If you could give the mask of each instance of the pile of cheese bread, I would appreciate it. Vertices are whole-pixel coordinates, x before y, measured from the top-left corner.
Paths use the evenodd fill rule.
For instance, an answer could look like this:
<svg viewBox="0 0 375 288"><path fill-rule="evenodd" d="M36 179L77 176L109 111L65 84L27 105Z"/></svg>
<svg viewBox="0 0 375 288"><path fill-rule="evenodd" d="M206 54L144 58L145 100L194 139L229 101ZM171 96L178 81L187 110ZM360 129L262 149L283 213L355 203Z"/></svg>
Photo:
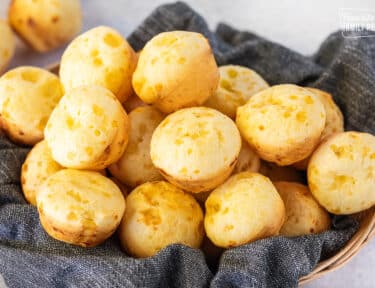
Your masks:
<svg viewBox="0 0 375 288"><path fill-rule="evenodd" d="M72 244L88 247L100 244L117 231L125 252L136 257L152 256L169 244L180 243L213 254L220 248L234 247L264 238L279 235L290 237L322 232L330 228L330 214L352 214L371 208L375 203L375 137L371 134L344 130L343 115L330 94L321 90L289 84L270 86L259 74L248 68L235 65L217 66L208 40L199 33L183 31L164 32L150 39L140 53L136 53L126 40L112 28L101 26L84 33L73 40L62 55L59 76L37 67L19 67L5 73L0 79L0 116L2 129L10 139L19 144L33 146L22 167L21 182L26 201L37 206L42 227L53 238Z"/></svg>

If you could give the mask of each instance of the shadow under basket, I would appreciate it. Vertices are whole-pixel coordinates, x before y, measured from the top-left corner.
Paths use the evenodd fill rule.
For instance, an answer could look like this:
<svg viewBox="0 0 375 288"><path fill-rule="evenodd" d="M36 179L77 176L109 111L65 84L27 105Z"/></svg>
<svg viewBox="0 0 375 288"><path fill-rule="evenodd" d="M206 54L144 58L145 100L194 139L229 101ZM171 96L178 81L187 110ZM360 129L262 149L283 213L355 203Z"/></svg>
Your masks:
<svg viewBox="0 0 375 288"><path fill-rule="evenodd" d="M359 222L360 226L358 230L348 242L338 253L326 260L319 262L312 272L298 280L300 285L304 284L318 278L323 275L333 271L341 267L351 260L371 239L375 237L375 206L365 211L351 216ZM46 67L47 69L56 74L58 74L59 70L59 63L55 63Z"/></svg>

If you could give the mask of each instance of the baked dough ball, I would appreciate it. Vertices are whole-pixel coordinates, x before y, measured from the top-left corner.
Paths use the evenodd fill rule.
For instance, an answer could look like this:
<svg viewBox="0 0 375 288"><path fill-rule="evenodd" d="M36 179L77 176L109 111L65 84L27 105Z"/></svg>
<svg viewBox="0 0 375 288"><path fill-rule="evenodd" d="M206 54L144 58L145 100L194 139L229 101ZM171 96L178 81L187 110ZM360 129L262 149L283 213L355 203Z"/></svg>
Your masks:
<svg viewBox="0 0 375 288"><path fill-rule="evenodd" d="M67 92L68 91L79 86L94 85L99 85L108 89L115 94L121 103L123 102L133 93L131 85L131 79L136 63L136 58L135 53L128 43L118 32L111 28L103 26L99 26L86 32L73 40L64 53L61 60L60 73L61 80Z"/></svg>
<svg viewBox="0 0 375 288"><path fill-rule="evenodd" d="M52 153L53 158L64 167L80 169L97 170L105 168L119 159L125 150L128 140L129 123L127 114L115 96L108 90L99 86L84 86L72 90L63 97L51 115L45 130L45 136Z"/></svg>
<svg viewBox="0 0 375 288"><path fill-rule="evenodd" d="M210 195L206 201L206 213L204 221L205 230L209 239L217 246L225 248L235 247L244 244L263 238L277 235L285 219L285 210L283 202L276 189L268 178L258 173L246 172L242 172L231 177L223 184L216 188Z"/></svg>
<svg viewBox="0 0 375 288"><path fill-rule="evenodd" d="M275 182L274 184L284 202L286 213L286 220L280 230L280 235L291 237L296 236L319 233L329 229L330 225L330 218L328 213L315 200L306 186L297 183L289 182Z"/></svg>
<svg viewBox="0 0 375 288"><path fill-rule="evenodd" d="M6 22L2 20L0 20L0 33L1 37L0 46L0 76L5 69L13 56L15 51L15 39L11 29L10 28Z"/></svg>
<svg viewBox="0 0 375 288"><path fill-rule="evenodd" d="M53 160L50 150L47 145L46 141L41 141L33 147L27 156L25 161L22 166L21 173L21 183L23 192L26 199L31 205L36 205L36 196L38 192L40 187L47 178L57 172L64 168Z"/></svg>
<svg viewBox="0 0 375 288"><path fill-rule="evenodd" d="M259 157L249 145L244 141L242 141L242 144L240 152L237 163L233 171L234 174L241 172L247 171L252 172L258 172L258 171L260 167L260 159Z"/></svg>
<svg viewBox="0 0 375 288"><path fill-rule="evenodd" d="M75 170L71 169L64 169L54 174L47 179L41 187L37 196L37 205L42 226L50 236L58 240L85 247L91 247L99 244L112 235L120 223L125 210L125 200L119 188L109 179L96 172Z"/></svg>
<svg viewBox="0 0 375 288"><path fill-rule="evenodd" d="M207 107L195 107L180 110L166 117L154 132L151 142L151 157L152 161L166 179L177 186L188 191L197 193L211 190L223 182L229 176L236 164L241 146L241 138L238 129L232 120L218 111Z"/></svg>
<svg viewBox="0 0 375 288"><path fill-rule="evenodd" d="M235 65L228 65L219 67L220 77L219 85L215 93L209 98L204 105L218 110L229 117L234 119L236 116L236 112L238 107L243 105L247 102L249 98L258 92L269 87L266 81L256 72L248 68Z"/></svg>
<svg viewBox="0 0 375 288"><path fill-rule="evenodd" d="M144 183L131 192L127 199L127 209L119 231L120 238L123 248L131 255L137 257L147 257L152 256L168 245L177 243L186 245L195 248L200 247L204 235L203 222L203 214L199 205L192 196L169 183L164 181Z"/></svg>
<svg viewBox="0 0 375 288"><path fill-rule="evenodd" d="M281 181L296 182L303 183L307 182L305 180L304 173L291 166L279 166L273 163L264 161L261 161L259 172L260 173L269 178L273 182L277 181Z"/></svg>
<svg viewBox="0 0 375 288"><path fill-rule="evenodd" d="M314 93L323 104L326 112L326 119L325 126L322 132L321 139L320 141L324 141L327 137L335 133L344 132L344 124L342 112L340 110L333 100L332 96L328 93L318 89L305 87L310 91ZM297 169L306 170L307 168L310 157L293 164Z"/></svg>
<svg viewBox="0 0 375 288"><path fill-rule="evenodd" d="M332 95L324 91L314 88L305 87L310 91L314 93L322 103L325 109L326 113L326 119L325 126L322 132L321 139L322 140L326 139L329 136L335 133L339 133L344 131L344 124L343 115L341 111L334 101Z"/></svg>
<svg viewBox="0 0 375 288"><path fill-rule="evenodd" d="M250 98L247 104L238 108L236 122L243 136L255 150L262 159L275 163L281 166L286 166L306 158L313 150L320 140L320 137L325 125L326 115L324 107L315 94L308 90L298 86L289 84L284 84L271 87L258 93Z"/></svg>
<svg viewBox="0 0 375 288"><path fill-rule="evenodd" d="M10 5L8 17L11 26L32 48L40 52L45 52L58 47L67 42L72 38L80 31L82 24L82 20L81 9L79 0L40 0L36 1L26 0L13 0Z"/></svg>
<svg viewBox="0 0 375 288"><path fill-rule="evenodd" d="M330 137L323 143L318 148L313 154L309 162L308 169L308 182L310 190L319 203L329 211L334 214L351 214L365 210L375 205L375 136L366 133L354 132L345 132L335 134Z"/></svg>
<svg viewBox="0 0 375 288"><path fill-rule="evenodd" d="M0 104L1 122L3 129L10 139L16 142L29 145L33 145L43 139L43 131L51 113L63 95L63 88L57 76L45 70L34 67L20 67L7 72L0 79Z"/></svg>
<svg viewBox="0 0 375 288"><path fill-rule="evenodd" d="M117 162L108 167L111 174L124 183L132 187L151 181L162 180L163 178L156 167L152 163L150 155L150 143L152 135L154 131L164 117L157 109L149 106L145 107L140 107L132 111L129 115L130 126L129 137L129 143L124 153Z"/></svg>
<svg viewBox="0 0 375 288"><path fill-rule="evenodd" d="M170 113L182 108L187 107L198 106L206 101L215 91L217 87L219 79L219 74L217 66L209 44L206 38L201 34L193 32L182 31L162 32L150 40L145 46L140 55L137 67L133 76L133 87L136 93L145 103L154 105L163 112Z"/></svg>

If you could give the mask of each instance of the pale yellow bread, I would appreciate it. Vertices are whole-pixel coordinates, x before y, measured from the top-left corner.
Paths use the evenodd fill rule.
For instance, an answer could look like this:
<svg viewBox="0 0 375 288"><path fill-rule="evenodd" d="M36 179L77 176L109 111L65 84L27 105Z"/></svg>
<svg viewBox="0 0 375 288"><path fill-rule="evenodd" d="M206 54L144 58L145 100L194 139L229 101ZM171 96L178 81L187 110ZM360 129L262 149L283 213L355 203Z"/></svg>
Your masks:
<svg viewBox="0 0 375 288"><path fill-rule="evenodd" d="M329 229L331 222L328 212L314 199L307 186L298 183L290 182L275 182L273 183L284 202L286 213L286 220L280 230L280 235L292 237L305 235L319 233Z"/></svg>
<svg viewBox="0 0 375 288"><path fill-rule="evenodd" d="M150 153L150 143L153 132L163 119L164 115L155 108L148 106L143 107L139 107L129 113L130 128L128 145L124 153L118 161L108 167L111 174L122 182L132 187L151 181L162 180L163 178L156 167L152 164Z"/></svg>
<svg viewBox="0 0 375 288"><path fill-rule="evenodd" d="M237 163L233 171L233 174L246 171L253 172L258 172L260 168L260 164L261 162L259 157L252 148L248 145L246 141L242 141L241 149L239 154Z"/></svg>
<svg viewBox="0 0 375 288"><path fill-rule="evenodd" d="M96 172L83 171L70 169L64 169L54 174L47 179L41 187L37 197L37 205L41 223L48 234L55 239L79 246L88 247L98 245L112 235L120 223L125 210L125 201L122 193L115 183L100 174Z"/></svg>
<svg viewBox="0 0 375 288"><path fill-rule="evenodd" d="M35 145L28 154L25 161L22 166L21 173L21 183L23 192L26 199L31 205L36 205L36 196L40 188L40 187L47 178L57 172L63 169L63 167L53 160L50 150L45 140L43 140Z"/></svg>
<svg viewBox="0 0 375 288"><path fill-rule="evenodd" d="M15 38L7 22L0 20L0 33L1 37L0 46L0 76L4 70L5 70L13 56L15 51Z"/></svg>
<svg viewBox="0 0 375 288"><path fill-rule="evenodd" d="M56 48L67 42L75 36L80 31L82 24L82 18L80 0L33 0L12 0L10 4L8 15L10 24L20 37L28 43L34 49L40 52L46 52Z"/></svg>
<svg viewBox="0 0 375 288"><path fill-rule="evenodd" d="M119 159L125 150L128 141L129 123L127 114L115 96L108 90L99 86L84 86L72 90L63 97L52 114L45 129L45 134L48 145L51 150L53 158L60 164L65 167L80 169L96 170L105 168Z"/></svg>
<svg viewBox="0 0 375 288"><path fill-rule="evenodd" d="M195 248L199 248L203 239L204 234L203 223L203 214L199 205L192 196L169 183L164 181L144 183L131 192L127 199L127 207L124 218L120 227L119 234L122 245L126 252L135 257L146 257L153 256L162 249L171 244L183 244Z"/></svg>
<svg viewBox="0 0 375 288"><path fill-rule="evenodd" d="M227 65L219 67L220 79L218 87L215 93L206 101L204 105L218 110L229 117L234 119L236 116L236 112L238 107L243 105L247 102L249 98L258 92L269 87L266 81L257 73L253 70L246 67L235 65Z"/></svg>
<svg viewBox="0 0 375 288"><path fill-rule="evenodd" d="M339 133L344 131L344 122L342 113L339 108L335 103L330 93L318 89L306 87L306 89L314 93L323 104L326 112L326 119L325 126L322 133L320 141L324 141L327 137L335 133ZM296 167L296 168L302 170L306 170L307 168L310 157L307 158L292 165Z"/></svg>
<svg viewBox="0 0 375 288"><path fill-rule="evenodd" d="M91 85L99 85L108 89L115 94L122 104L133 92L131 82L132 74L136 65L136 56L134 51L125 39L115 30L109 27L103 26L99 26L84 33L73 40L65 51L62 57L60 67L60 75L62 83L67 91L80 86Z"/></svg>
<svg viewBox="0 0 375 288"><path fill-rule="evenodd" d="M207 107L194 107L180 110L166 117L156 129L152 137L151 144L151 158L153 163L170 182L188 191L197 192L209 191L225 181L232 171L236 163L241 147L241 138L238 129L231 119L218 111Z"/></svg>
<svg viewBox="0 0 375 288"><path fill-rule="evenodd" d="M276 163L281 166L285 166L299 161L307 157L312 152L319 141L325 124L326 116L324 107L315 94L308 90L298 86L290 84L272 86L272 87L262 91L251 97L245 105L238 108L236 122L242 135L261 158L267 161Z"/></svg>
<svg viewBox="0 0 375 288"><path fill-rule="evenodd" d="M198 33L185 31L172 31L159 34L147 42L140 54L137 67L134 73L132 82L135 92L145 103L152 104L164 113L170 113L185 107L199 106L207 100L215 91L217 87L219 79L219 74L217 66L208 41L203 35Z"/></svg>
<svg viewBox="0 0 375 288"><path fill-rule="evenodd" d="M9 71L0 78L0 108L2 127L9 138L18 143L29 145L33 145L42 140L44 137L43 131L52 111L65 93L58 77L46 70L34 67L24 66Z"/></svg>
<svg viewBox="0 0 375 288"><path fill-rule="evenodd" d="M268 178L258 173L246 172L242 172L231 177L223 184L212 191L205 203L206 211L204 222L206 232L209 239L217 246L227 248L239 246L259 239L277 235L285 219L285 210L283 202L276 189Z"/></svg>
<svg viewBox="0 0 375 288"><path fill-rule="evenodd" d="M334 134L319 146L310 159L307 172L309 188L314 196L321 205L330 212L334 214L351 214L365 210L375 205L375 136L367 133L355 132L350 131Z"/></svg>

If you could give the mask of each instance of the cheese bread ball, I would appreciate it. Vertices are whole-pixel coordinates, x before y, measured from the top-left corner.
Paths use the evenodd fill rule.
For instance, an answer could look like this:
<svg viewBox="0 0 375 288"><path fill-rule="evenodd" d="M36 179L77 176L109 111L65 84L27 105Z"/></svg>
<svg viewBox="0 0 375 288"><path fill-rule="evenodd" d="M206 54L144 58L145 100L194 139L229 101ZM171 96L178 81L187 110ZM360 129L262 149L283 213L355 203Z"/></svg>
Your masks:
<svg viewBox="0 0 375 288"><path fill-rule="evenodd" d="M41 141L33 147L27 156L25 161L22 166L21 173L21 183L23 192L26 199L31 205L36 205L36 196L38 192L40 187L47 178L57 172L63 169L63 167L53 160L51 153L46 141Z"/></svg>
<svg viewBox="0 0 375 288"><path fill-rule="evenodd" d="M42 140L44 136L43 131L52 111L55 107L63 95L64 91L59 79L53 74L45 70L34 67L20 67L7 72L0 79L0 108L2 127L6 134L14 141L22 144L33 145Z"/></svg>
<svg viewBox="0 0 375 288"><path fill-rule="evenodd" d="M343 115L341 111L334 101L331 94L328 93L319 89L306 87L306 89L314 93L322 103L325 109L326 113L326 119L325 126L322 132L321 139L322 140L335 133L339 133L344 131L344 122Z"/></svg>
<svg viewBox="0 0 375 288"><path fill-rule="evenodd" d="M91 85L99 85L108 89L115 94L121 103L125 101L133 92L131 85L131 79L136 63L136 58L135 53L128 43L118 32L111 28L103 26L91 29L73 40L64 53L61 60L60 71L60 77L66 91L80 86Z"/></svg>
<svg viewBox="0 0 375 288"><path fill-rule="evenodd" d="M310 91L314 93L323 104L326 112L326 119L325 126L322 132L321 139L320 141L324 141L327 137L335 133L344 132L344 124L343 117L342 113L339 108L335 103L331 95L324 91L318 89L305 87ZM310 157L293 164L297 169L306 170L307 168Z"/></svg>
<svg viewBox="0 0 375 288"><path fill-rule="evenodd" d="M197 193L211 190L223 182L229 176L236 164L241 147L241 138L238 129L232 120L218 111L207 107L195 107L180 110L166 117L156 129L152 137L151 144L151 157L152 161L166 179L177 186L188 191Z"/></svg>
<svg viewBox="0 0 375 288"><path fill-rule="evenodd" d="M308 182L310 190L319 203L330 212L334 214L351 214L365 210L375 205L375 136L366 133L354 132L345 132L335 134L330 137L323 143L318 148L313 154L309 162L308 169Z"/></svg>
<svg viewBox="0 0 375 288"><path fill-rule="evenodd" d="M305 182L305 178L303 173L295 168L291 166L279 166L273 163L264 161L261 161L260 167L259 169L259 173L269 178L272 182L281 181L296 182L303 183Z"/></svg>
<svg viewBox="0 0 375 288"><path fill-rule="evenodd" d="M218 110L229 117L234 119L236 116L236 112L238 107L243 105L247 102L249 98L258 92L269 87L266 81L256 72L248 68L235 65L228 65L219 67L220 78L219 85L215 93L206 101L204 105Z"/></svg>
<svg viewBox="0 0 375 288"><path fill-rule="evenodd" d="M54 174L47 179L41 187L37 196L37 205L41 223L43 227L50 236L58 240L85 247L91 247L99 244L105 240L113 234L120 223L125 210L125 200L119 188L110 180L97 172L75 170L71 169L64 169Z"/></svg>
<svg viewBox="0 0 375 288"><path fill-rule="evenodd" d="M163 114L153 107L148 106L146 107L140 107L132 111L129 115L130 128L129 135L129 143L124 153L117 162L108 167L111 174L124 183L132 187L151 181L162 180L163 178L156 167L152 163L150 155L150 144L152 135L155 129L164 118Z"/></svg>
<svg viewBox="0 0 375 288"><path fill-rule="evenodd" d="M330 217L326 210L323 209L313 197L307 187L298 183L288 182L274 182L274 184L284 202L286 213L286 220L280 230L280 235L291 237L296 236L319 233L329 229L330 225Z"/></svg>
<svg viewBox="0 0 375 288"><path fill-rule="evenodd" d="M284 166L297 162L307 157L313 150L320 140L321 134L324 128L326 117L324 106L312 92L299 86L288 84L284 84L271 87L262 91L251 97L245 105L238 108L236 121L242 135L255 150L262 159Z"/></svg>
<svg viewBox="0 0 375 288"><path fill-rule="evenodd" d="M201 34L193 32L181 31L173 31L158 34L147 43L140 54L138 64L133 76L133 87L136 93L145 103L154 105L160 110L165 113L170 113L182 108L187 107L198 106L207 100L215 91L217 87L219 79L219 72L209 43L205 37Z"/></svg>
<svg viewBox="0 0 375 288"><path fill-rule="evenodd" d="M244 141L242 141L242 144L240 152L237 163L233 171L234 175L236 173L247 171L252 172L258 172L258 171L260 167L260 159L259 157L249 145Z"/></svg>
<svg viewBox="0 0 375 288"><path fill-rule="evenodd" d="M141 185L131 192L127 199L127 208L119 232L121 242L125 251L131 255L137 257L147 257L152 256L168 245L177 243L186 245L195 248L199 248L203 239L204 234L203 223L203 214L199 205L192 196L169 183L164 181L159 181L155 182L149 182Z"/></svg>
<svg viewBox="0 0 375 288"><path fill-rule="evenodd" d="M0 20L0 35L1 39L0 44L0 76L5 69L13 56L15 51L15 39L11 29L10 28L6 22L2 20Z"/></svg>
<svg viewBox="0 0 375 288"><path fill-rule="evenodd" d="M223 184L216 188L210 195L205 203L206 211L204 222L205 229L208 237L216 246L227 248L239 246L259 239L272 236L277 235L285 219L285 210L283 202L276 189L268 178L258 173L246 172L242 172L231 177Z"/></svg>
<svg viewBox="0 0 375 288"><path fill-rule="evenodd" d="M119 159L125 150L128 140L129 123L127 114L115 96L108 90L99 86L84 86L72 90L63 97L51 115L45 130L45 136L52 153L53 158L64 167L80 169L96 170L105 168Z"/></svg>
<svg viewBox="0 0 375 288"><path fill-rule="evenodd" d="M8 15L10 24L15 31L34 49L40 52L46 52L58 47L67 42L72 38L80 31L82 24L82 20L81 9L79 0L28 0L13 0L11 2Z"/></svg>

